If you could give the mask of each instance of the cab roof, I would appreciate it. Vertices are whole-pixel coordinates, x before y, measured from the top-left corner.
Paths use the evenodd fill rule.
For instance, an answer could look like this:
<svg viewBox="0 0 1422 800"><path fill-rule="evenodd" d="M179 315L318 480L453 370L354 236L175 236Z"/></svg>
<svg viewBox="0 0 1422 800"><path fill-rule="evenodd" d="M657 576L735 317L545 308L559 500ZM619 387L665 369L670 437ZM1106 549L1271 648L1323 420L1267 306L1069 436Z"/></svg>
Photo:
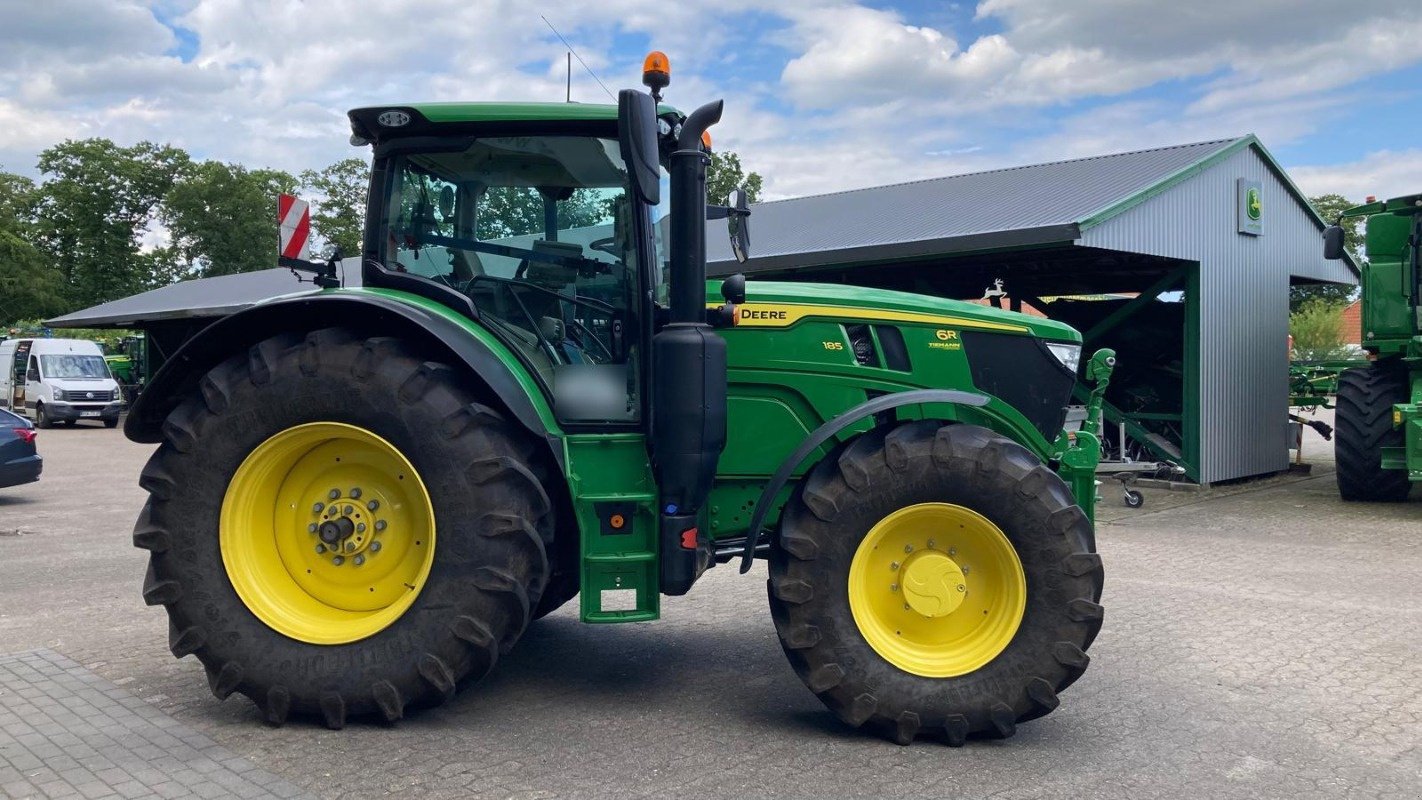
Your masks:
<svg viewBox="0 0 1422 800"><path fill-rule="evenodd" d="M354 135L370 141L377 141L386 137L428 133L430 125L476 125L482 123L578 123L617 122L619 108L614 104L504 102L428 102L409 104L394 104L356 108L348 113ZM658 116L682 116L676 108L663 104L658 107ZM391 125L381 120L388 115L386 121L397 122L404 118L403 124Z"/></svg>

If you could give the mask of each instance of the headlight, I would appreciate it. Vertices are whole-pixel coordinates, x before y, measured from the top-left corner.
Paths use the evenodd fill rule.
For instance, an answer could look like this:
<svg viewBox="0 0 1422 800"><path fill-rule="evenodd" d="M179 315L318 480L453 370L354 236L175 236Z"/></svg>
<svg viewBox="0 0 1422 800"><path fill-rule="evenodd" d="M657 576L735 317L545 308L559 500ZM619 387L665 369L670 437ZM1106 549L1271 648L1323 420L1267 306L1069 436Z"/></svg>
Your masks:
<svg viewBox="0 0 1422 800"><path fill-rule="evenodd" d="M1082 345L1061 343L1047 343L1047 347L1063 366L1073 374L1077 373L1079 366Z"/></svg>

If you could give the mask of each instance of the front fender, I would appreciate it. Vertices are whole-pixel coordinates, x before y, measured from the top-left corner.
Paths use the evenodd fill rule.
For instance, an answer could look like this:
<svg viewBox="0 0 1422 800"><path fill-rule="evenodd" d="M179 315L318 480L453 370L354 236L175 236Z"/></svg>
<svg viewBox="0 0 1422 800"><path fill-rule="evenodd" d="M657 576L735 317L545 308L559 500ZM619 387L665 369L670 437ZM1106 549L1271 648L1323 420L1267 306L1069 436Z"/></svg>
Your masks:
<svg viewBox="0 0 1422 800"><path fill-rule="evenodd" d="M771 509L771 503L798 466L813 452L830 439L852 425L877 414L906 406L932 404L946 404L980 409L982 413L992 413L987 409L991 399L988 395L966 391L925 389L900 392L878 396L850 408L812 431L791 454L784 459L767 483L758 499L747 530L740 572L745 574L751 568L765 518Z"/></svg>
<svg viewBox="0 0 1422 800"><path fill-rule="evenodd" d="M143 443L161 442L163 421L181 401L195 391L202 376L224 360L272 336L284 333L302 333L329 327L353 327L362 334L396 336L425 346L434 356L468 368L469 377L484 388L487 399L524 428L547 443L560 468L564 462L560 428L537 382L506 347L481 325L437 304L404 292L370 289L339 289L272 300L218 320L184 343L156 374L131 408L123 431L130 440Z"/></svg>

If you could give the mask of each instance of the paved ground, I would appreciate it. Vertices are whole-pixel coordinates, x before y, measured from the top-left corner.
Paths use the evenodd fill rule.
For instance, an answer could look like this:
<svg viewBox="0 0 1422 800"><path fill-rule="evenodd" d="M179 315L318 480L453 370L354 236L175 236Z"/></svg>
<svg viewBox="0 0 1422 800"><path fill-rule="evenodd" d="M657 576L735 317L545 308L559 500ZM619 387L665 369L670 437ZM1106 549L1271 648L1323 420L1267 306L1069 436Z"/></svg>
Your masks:
<svg viewBox="0 0 1422 800"><path fill-rule="evenodd" d="M1098 538L1107 566L1107 622L1091 653L1094 664L1053 715L1021 727L1015 739L953 749L922 742L907 748L846 732L792 674L777 646L764 601L763 570L747 579L726 568L713 571L686 597L667 601L662 622L612 627L582 626L565 610L534 626L492 677L446 706L388 727L361 723L334 733L307 722L269 729L245 700L214 701L194 660L176 661L167 653L165 616L138 599L145 555L130 546L129 529L143 498L134 481L148 449L125 442L116 431L88 428L41 433L46 475L37 486L0 491L0 533L20 527L34 534L0 536L0 654L46 647L63 654L224 748L318 796L551 797L946 797L1417 797L1422 783L1422 504L1363 506L1340 504L1326 461L1310 477L1278 479L1201 493L1151 492L1144 510L1125 510L1109 497ZM1326 457L1328 449L1311 441L1305 453Z"/></svg>
<svg viewBox="0 0 1422 800"><path fill-rule="evenodd" d="M301 790L176 721L152 705L55 652L44 649L0 657L0 796L11 798L39 797L128 798L211 798L229 796L267 800L302 797Z"/></svg>

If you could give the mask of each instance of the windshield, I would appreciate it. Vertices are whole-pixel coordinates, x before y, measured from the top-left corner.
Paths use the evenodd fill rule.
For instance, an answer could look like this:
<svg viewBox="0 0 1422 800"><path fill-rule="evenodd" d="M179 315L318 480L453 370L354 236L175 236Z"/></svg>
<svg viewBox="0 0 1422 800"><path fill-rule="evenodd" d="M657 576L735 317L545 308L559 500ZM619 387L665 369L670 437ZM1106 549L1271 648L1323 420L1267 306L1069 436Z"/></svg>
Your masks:
<svg viewBox="0 0 1422 800"><path fill-rule="evenodd" d="M616 139L584 136L511 136L477 138L461 149L395 155L386 213L389 234L383 259L388 268L447 285L470 297L489 327L519 353L553 391L559 416L569 420L628 421L637 418L636 350L639 285L633 220L637 209L627 191L627 175Z"/></svg>
<svg viewBox="0 0 1422 800"><path fill-rule="evenodd" d="M104 357L93 355L66 355L42 355L39 360L42 376L46 378L87 379L105 379L110 377Z"/></svg>

